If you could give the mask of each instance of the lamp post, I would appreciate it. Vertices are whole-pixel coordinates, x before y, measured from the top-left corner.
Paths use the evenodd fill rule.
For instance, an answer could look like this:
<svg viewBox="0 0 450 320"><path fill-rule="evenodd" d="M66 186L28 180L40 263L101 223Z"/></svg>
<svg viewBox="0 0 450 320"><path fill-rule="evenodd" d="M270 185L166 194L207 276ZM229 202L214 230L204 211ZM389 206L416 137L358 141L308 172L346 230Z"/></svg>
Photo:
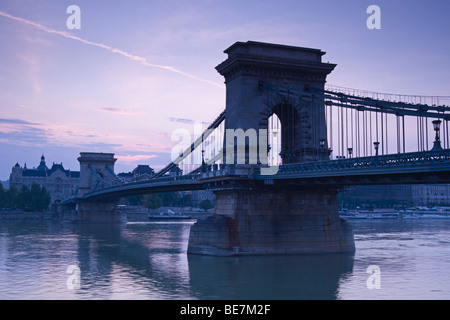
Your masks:
<svg viewBox="0 0 450 320"><path fill-rule="evenodd" d="M380 142L374 142L373 145L374 143L375 152L375 156L378 156L378 151Z"/></svg>
<svg viewBox="0 0 450 320"><path fill-rule="evenodd" d="M352 149L351 147L347 149L348 151L348 157L351 158L352 158L353 147Z"/></svg>
<svg viewBox="0 0 450 320"><path fill-rule="evenodd" d="M320 139L320 147L319 160L324 160L325 156L324 158L325 148L325 141L326 143L325 139Z"/></svg>
<svg viewBox="0 0 450 320"><path fill-rule="evenodd" d="M200 151L202 152L202 160L201 169L202 167L201 171L203 172L206 172L206 164L204 160L204 158L205 150Z"/></svg>
<svg viewBox="0 0 450 320"><path fill-rule="evenodd" d="M441 120L436 120L432 121L433 126L436 133L435 137L435 141L434 141L432 150L442 150L440 139L440 130Z"/></svg>

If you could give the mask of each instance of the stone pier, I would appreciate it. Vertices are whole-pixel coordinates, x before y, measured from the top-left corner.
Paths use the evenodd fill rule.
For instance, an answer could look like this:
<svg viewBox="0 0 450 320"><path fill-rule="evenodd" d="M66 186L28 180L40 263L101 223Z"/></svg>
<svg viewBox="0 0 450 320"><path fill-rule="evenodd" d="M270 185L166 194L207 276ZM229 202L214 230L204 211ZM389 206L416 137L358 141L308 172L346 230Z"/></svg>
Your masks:
<svg viewBox="0 0 450 320"><path fill-rule="evenodd" d="M325 52L317 49L248 41L237 42L224 51L229 57L215 68L225 78L226 90L225 128L227 132L247 132L249 142L251 132L271 129L269 120L276 115L280 121L281 151L279 155L283 164L328 160L329 156L324 97L311 94L309 88L324 89L327 77L337 65L321 61ZM246 180L247 186L241 184L241 188L221 187L216 192L215 215L205 220L200 220L192 226L188 248L188 253L212 255L254 255L328 253L351 252L355 249L352 230L345 220L340 219L337 202L336 191L325 187L301 186L284 182L270 186L252 186L251 174L238 174L234 185ZM259 157L256 166L269 163L265 153L267 141L259 141L256 150L250 148L253 144L235 139L228 141L225 136L223 164L233 166L237 171L256 164L249 159ZM235 155L235 150L243 150L245 162ZM281 85L289 90L277 90L276 85Z"/></svg>
<svg viewBox="0 0 450 320"><path fill-rule="evenodd" d="M65 217L66 220L71 220L72 222L85 223L121 223L125 221L123 216L116 210L116 201L104 201L102 202L84 202L78 203L74 212L68 213Z"/></svg>
<svg viewBox="0 0 450 320"><path fill-rule="evenodd" d="M334 190L320 189L279 189L277 190L235 190L216 192L215 214L203 220L199 220L192 226L189 240L188 253L220 256L241 255L300 254L336 253L351 252L355 250L352 227L339 216L336 194Z"/></svg>
<svg viewBox="0 0 450 320"><path fill-rule="evenodd" d="M110 186L114 178L114 165L117 160L112 153L103 153L81 152L78 160L80 164L80 182L78 192L78 196L82 197L84 194L88 193L97 188L102 188ZM66 208L64 214L64 219L79 223L83 222L88 223L96 222L107 223L112 223L123 222L124 218L116 209L116 200L109 200L105 199L100 201L88 201L82 200Z"/></svg>

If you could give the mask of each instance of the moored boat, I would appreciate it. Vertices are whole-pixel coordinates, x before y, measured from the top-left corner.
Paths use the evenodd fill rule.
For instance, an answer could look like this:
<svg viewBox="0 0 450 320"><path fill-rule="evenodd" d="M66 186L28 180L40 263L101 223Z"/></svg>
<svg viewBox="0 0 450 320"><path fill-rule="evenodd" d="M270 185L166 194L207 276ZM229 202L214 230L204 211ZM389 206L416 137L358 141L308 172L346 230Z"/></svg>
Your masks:
<svg viewBox="0 0 450 320"><path fill-rule="evenodd" d="M151 219L192 219L192 217L191 216L180 213L176 213L173 211L169 209L165 212L161 212L158 214L151 214L148 216L150 220Z"/></svg>

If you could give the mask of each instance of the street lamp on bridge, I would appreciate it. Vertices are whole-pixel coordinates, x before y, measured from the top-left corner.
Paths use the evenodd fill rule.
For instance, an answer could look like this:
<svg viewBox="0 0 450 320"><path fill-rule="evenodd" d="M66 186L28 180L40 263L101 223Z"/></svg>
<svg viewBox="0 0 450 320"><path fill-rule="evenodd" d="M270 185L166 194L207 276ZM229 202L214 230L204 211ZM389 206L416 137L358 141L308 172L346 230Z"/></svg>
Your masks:
<svg viewBox="0 0 450 320"><path fill-rule="evenodd" d="M320 154L319 160L324 160L325 156L325 146L326 140L324 139L320 139L319 144L320 142L320 151L319 156Z"/></svg>
<svg viewBox="0 0 450 320"><path fill-rule="evenodd" d="M206 172L207 171L206 168L206 163L204 157L205 159L205 151L203 148L201 151L202 155L202 159L201 170L202 172Z"/></svg>
<svg viewBox="0 0 450 320"><path fill-rule="evenodd" d="M352 158L352 156L353 148L350 147L347 149L348 153L348 157L351 158Z"/></svg>
<svg viewBox="0 0 450 320"><path fill-rule="evenodd" d="M442 150L440 139L440 130L441 120L436 120L432 121L433 126L436 133L435 139L432 150Z"/></svg>
<svg viewBox="0 0 450 320"><path fill-rule="evenodd" d="M378 156L378 151L380 142L376 141L378 142L373 142L375 150L375 156Z"/></svg>

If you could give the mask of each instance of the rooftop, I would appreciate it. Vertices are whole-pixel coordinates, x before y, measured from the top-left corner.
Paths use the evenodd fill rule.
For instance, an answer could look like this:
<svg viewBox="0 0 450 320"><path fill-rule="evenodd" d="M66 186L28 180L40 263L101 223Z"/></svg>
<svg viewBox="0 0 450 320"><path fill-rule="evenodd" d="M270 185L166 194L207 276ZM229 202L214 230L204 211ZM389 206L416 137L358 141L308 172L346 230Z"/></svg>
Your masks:
<svg viewBox="0 0 450 320"><path fill-rule="evenodd" d="M264 56L290 59L309 60L320 62L322 56L326 53L319 49L285 45L252 41L245 42L236 42L224 51L230 57L238 54Z"/></svg>
<svg viewBox="0 0 450 320"><path fill-rule="evenodd" d="M49 169L46 165L44 156L42 156L39 166L36 168L31 169L27 168L25 163L22 173L22 176L27 177L47 177L58 171L63 172L67 177L76 178L80 178L80 172L76 171L66 170L62 164L57 164L53 163L52 167ZM15 168L20 168L20 164L16 163Z"/></svg>

